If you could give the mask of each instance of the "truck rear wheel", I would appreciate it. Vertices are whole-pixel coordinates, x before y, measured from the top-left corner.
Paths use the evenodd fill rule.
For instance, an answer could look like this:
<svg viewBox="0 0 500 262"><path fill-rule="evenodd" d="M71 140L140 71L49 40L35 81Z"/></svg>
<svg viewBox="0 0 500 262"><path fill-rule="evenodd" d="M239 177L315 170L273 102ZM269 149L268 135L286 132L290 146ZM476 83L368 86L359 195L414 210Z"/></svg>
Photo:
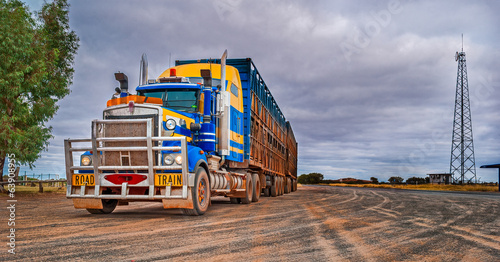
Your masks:
<svg viewBox="0 0 500 262"><path fill-rule="evenodd" d="M246 177L246 186L245 197L243 198L241 198L241 203L246 204L248 204L252 202L253 188L252 176L251 174L247 174Z"/></svg>
<svg viewBox="0 0 500 262"><path fill-rule="evenodd" d="M270 188L267 187L262 189L264 196L265 197L269 197L270 195Z"/></svg>
<svg viewBox="0 0 500 262"><path fill-rule="evenodd" d="M273 180L272 186L271 186L270 190L270 194L272 197L276 197L278 194L278 178L276 175Z"/></svg>
<svg viewBox="0 0 500 262"><path fill-rule="evenodd" d="M118 203L118 200L114 199L101 199L103 205L103 209L87 209L88 212L92 214L108 214L113 212L116 207Z"/></svg>
<svg viewBox="0 0 500 262"><path fill-rule="evenodd" d="M195 185L191 190L193 202L193 209L183 209L183 213L186 215L193 215L191 216L203 215L208 209L209 204L210 200L210 186L208 176L205 169L201 167L199 167L196 173L195 178Z"/></svg>
<svg viewBox="0 0 500 262"><path fill-rule="evenodd" d="M279 184L279 196L283 195L283 190L284 192L283 187L283 183L284 185L283 180L283 178L281 177L279 177L279 182L278 180Z"/></svg>
<svg viewBox="0 0 500 262"><path fill-rule="evenodd" d="M260 198L261 192L261 182L258 174L254 173L253 175L252 173L253 190L252 197L252 202L258 202Z"/></svg>
<svg viewBox="0 0 500 262"><path fill-rule="evenodd" d="M286 180L285 194L288 194L292 192L292 184L291 179L287 177Z"/></svg>
<svg viewBox="0 0 500 262"><path fill-rule="evenodd" d="M277 182L277 196L280 196L281 194L281 178L278 176L276 176Z"/></svg>

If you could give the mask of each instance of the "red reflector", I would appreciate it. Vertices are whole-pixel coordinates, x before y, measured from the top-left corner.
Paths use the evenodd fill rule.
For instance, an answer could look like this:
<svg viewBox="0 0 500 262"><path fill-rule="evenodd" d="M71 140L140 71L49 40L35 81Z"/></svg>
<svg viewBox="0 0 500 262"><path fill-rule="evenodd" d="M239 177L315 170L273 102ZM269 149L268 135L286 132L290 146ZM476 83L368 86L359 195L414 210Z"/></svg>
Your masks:
<svg viewBox="0 0 500 262"><path fill-rule="evenodd" d="M147 175L133 174L114 174L110 175L105 175L104 178L109 181L115 184L121 185L122 183L126 182L129 184L134 185L139 183L147 179Z"/></svg>
<svg viewBox="0 0 500 262"><path fill-rule="evenodd" d="M170 70L170 74L171 78L172 76L176 76L176 69L175 68L171 68Z"/></svg>

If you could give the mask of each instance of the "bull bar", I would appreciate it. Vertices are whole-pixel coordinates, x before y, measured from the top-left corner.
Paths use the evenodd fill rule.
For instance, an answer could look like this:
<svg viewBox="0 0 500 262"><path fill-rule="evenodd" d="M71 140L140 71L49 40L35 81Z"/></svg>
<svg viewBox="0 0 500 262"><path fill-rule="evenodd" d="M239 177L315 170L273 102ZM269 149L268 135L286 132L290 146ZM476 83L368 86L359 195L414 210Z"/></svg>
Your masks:
<svg viewBox="0 0 500 262"><path fill-rule="evenodd" d="M194 175L188 172L187 145L186 137L156 137L152 136L152 119L126 119L122 120L92 120L92 135L90 139L65 139L64 141L66 172L67 182L67 198L88 198L130 200L150 200L173 199L188 199L188 186L194 186ZM102 171L111 171L113 170L117 171L130 170L147 170L147 183L149 187L148 195L129 195L127 189L132 186L125 182L121 183L121 195L115 194L101 194L100 192ZM128 166L111 166L101 165L101 152L106 152L109 151L147 151L147 165L135 166L130 165ZM147 129L145 137L97 137L98 125L113 124L146 124ZM182 174L182 195L172 195L172 185L170 184L165 186L165 194L155 195L155 170L181 170ZM80 194L72 194L73 181L73 175L75 170L93 170L95 179L94 194L86 194L87 187L93 187L85 185L80 185ZM181 166L170 166L154 165L154 153L159 151L169 151L180 152L183 160ZM92 151L92 166L75 166L73 162L73 152L82 152L85 151ZM146 141L146 146L120 147L104 146L106 142L127 142L130 141ZM172 146L168 147L160 146L163 143L158 143L159 146L153 146L153 142L161 142L163 141L180 141L180 146ZM73 147L71 143L91 143L91 147ZM158 160L158 165L163 161Z"/></svg>

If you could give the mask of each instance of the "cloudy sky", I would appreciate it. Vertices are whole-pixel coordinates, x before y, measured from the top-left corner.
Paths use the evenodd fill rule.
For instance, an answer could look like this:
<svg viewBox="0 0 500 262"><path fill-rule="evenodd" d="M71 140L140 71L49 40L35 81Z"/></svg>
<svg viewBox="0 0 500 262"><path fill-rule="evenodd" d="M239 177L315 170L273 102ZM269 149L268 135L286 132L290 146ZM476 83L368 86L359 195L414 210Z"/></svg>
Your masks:
<svg viewBox="0 0 500 262"><path fill-rule="evenodd" d="M33 171L23 167L22 172L64 174L63 139L90 137L90 120L102 117L102 111L117 84L112 73L119 71L127 73L132 86L138 83L140 55L145 52L148 56L150 78L156 77L178 59L219 58L226 48L230 58L251 57L261 73L286 117L292 124L299 146L299 173L321 172L328 178L354 177L367 179L374 175L383 181L392 176L410 177L415 176L423 177L428 173L449 171L457 66L453 55L462 48L461 33L465 34L463 47L466 52L471 102L477 175L483 181L497 181L497 170L478 169L480 165L500 162L500 121L498 94L500 86L500 52L498 48L500 43L500 4L496 1L410 1L406 0L356 1L249 1L237 0L205 1L132 1L70 0L70 25L80 38L80 47L75 62L75 73L71 94L61 101L58 113L50 122L54 137L47 152L43 152ZM32 10L39 10L43 1L27 1Z"/></svg>

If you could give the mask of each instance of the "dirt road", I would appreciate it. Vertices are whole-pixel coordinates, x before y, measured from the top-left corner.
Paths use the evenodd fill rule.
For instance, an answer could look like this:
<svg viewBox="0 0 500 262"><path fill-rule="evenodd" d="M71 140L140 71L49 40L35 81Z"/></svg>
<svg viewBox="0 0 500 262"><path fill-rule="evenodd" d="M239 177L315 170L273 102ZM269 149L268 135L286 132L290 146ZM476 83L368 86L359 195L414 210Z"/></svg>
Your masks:
<svg viewBox="0 0 500 262"><path fill-rule="evenodd" d="M415 261L498 261L500 257L500 194L465 194L377 189L343 188L320 186L303 186L296 192L276 198L261 197L259 202L248 205L230 204L227 198L214 199L208 213L199 217L182 216L179 210L163 210L161 203L133 203L128 206L118 206L114 213L107 215L92 215L83 210L75 210L63 194L45 194L35 198L18 196L16 206L16 254L7 254L8 215L6 197L1 198L0 228L3 241L0 260L72 261L76 260L123 261L183 260L238 261L335 261L339 260L364 261L410 260Z"/></svg>

